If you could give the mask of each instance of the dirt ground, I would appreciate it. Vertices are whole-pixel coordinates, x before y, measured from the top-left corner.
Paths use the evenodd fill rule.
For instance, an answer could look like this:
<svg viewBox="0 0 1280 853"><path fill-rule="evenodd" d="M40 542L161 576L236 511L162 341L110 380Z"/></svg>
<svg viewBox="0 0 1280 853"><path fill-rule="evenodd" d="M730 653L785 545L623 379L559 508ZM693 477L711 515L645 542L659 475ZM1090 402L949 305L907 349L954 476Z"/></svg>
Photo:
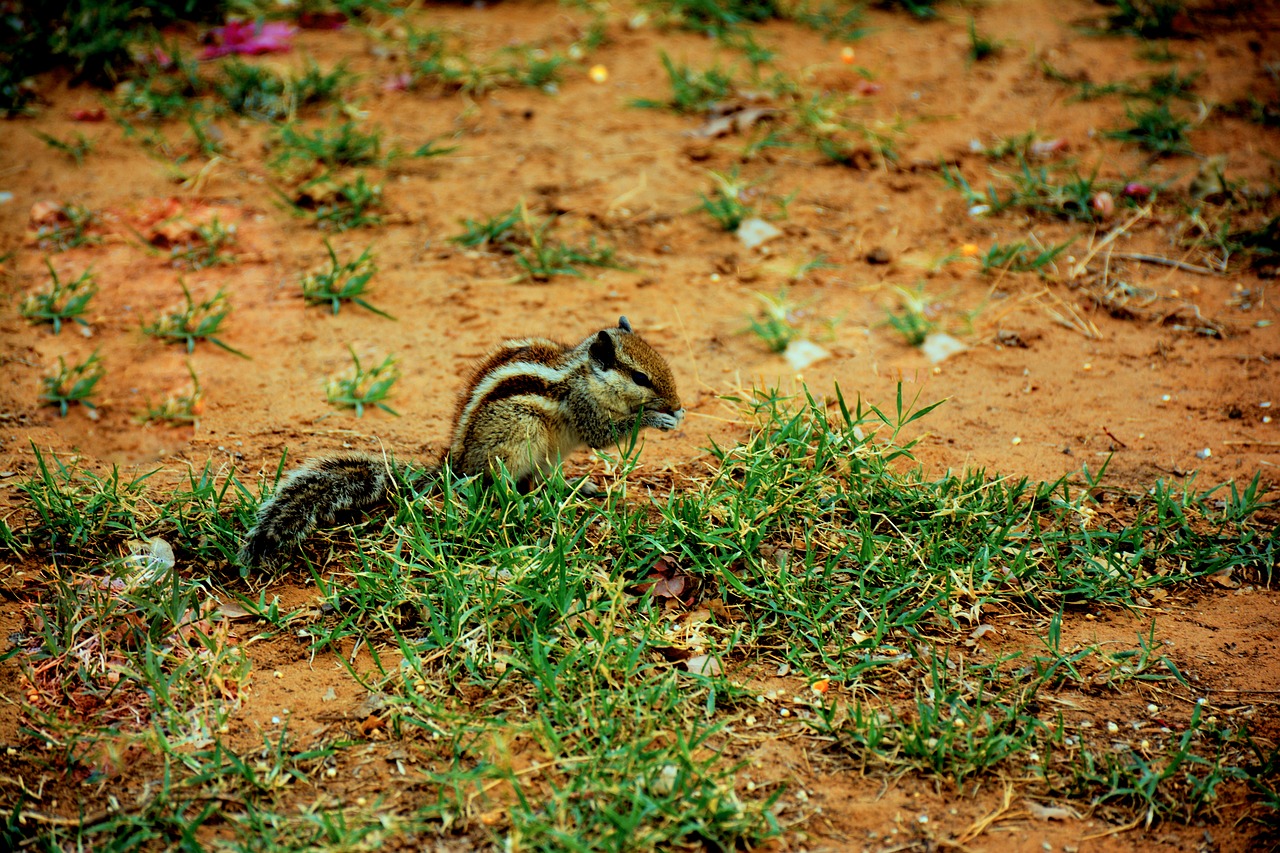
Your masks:
<svg viewBox="0 0 1280 853"><path fill-rule="evenodd" d="M384 182L385 224L328 235L283 207L268 159L269 126L247 119L219 119L224 154L168 167L114 125L74 119L99 107L102 92L42 77L39 116L0 123L0 252L7 253L0 285L0 473L4 499L33 467L31 444L96 468L161 469L177 479L188 465L233 465L249 482L290 460L352 446L425 459L442 449L455 394L470 364L498 340L535 334L573 342L625 316L670 361L689 414L682 432L648 437L643 468L703 466L709 441L731 442L747 431L741 411L720 398L776 385L892 405L898 383L922 404L946 399L922 424L918 458L930 470L976 468L1044 480L1108 463L1107 485L1141 491L1159 480L1246 483L1257 473L1274 501L1280 457L1280 304L1268 273L1233 263L1225 274L1133 259L1144 254L1206 269L1214 258L1188 241L1189 187L1208 156L1225 155L1227 179L1258 195L1276 192L1277 132L1218 108L1254 96L1275 103L1280 11L1271 2L1195 20L1188 37L1167 42L1173 61L1143 59L1136 38L1090 34L1079 26L1107 9L1087 0L992 0L943 8L940 21L870 10L850 64L841 60L842 43L788 22L752 28L783 71L814 89L860 93L855 115L868 125L900 123L896 162L884 162L870 146L839 165L806 148L767 148L744 161L745 134L699 138L704 117L633 107L632 100L671 96L658 51L694 67L747 67L740 55L704 37L635 21L639 6L613 10L605 42L551 92L512 87L475 95L395 88L396 61L354 29L299 31L292 51L248 60L289 71L306 55L327 69L342 60L357 74L347 115L407 151L435 139L456 151L366 171ZM957 838L1003 806L997 787L952 792L918 780L873 786L794 739L742 744L761 776L789 781L783 817L802 821L779 845L783 849L899 849L920 839L922 814L938 837ZM1131 638L1154 616L1182 671L1232 700L1235 711L1275 719L1280 686L1280 598L1274 590L1209 586L1180 592L1140 613L1078 613L1073 635ZM1016 211L978 217L942 179L939 163L957 164L976 189L990 181L989 162L973 149L1032 130L1062 144L1045 162L1075 161L1104 179L1165 186L1157 204L1125 207L1093 226ZM1016 800L967 845L988 850L1248 850L1262 842L1239 802L1223 804L1217 822L1117 831L1097 820L1038 820ZM625 268L523 283L507 256L451 243L464 221L505 213L522 200L537 216L559 215L559 237L614 245ZM1190 155L1156 157L1102 133L1126 123L1124 99L1072 100L1073 87L1045 75L1043 65L1094 83L1137 79L1170 68L1196 73ZM508 1L483 8L430 5L416 12L421 23L455 29L478 54L518 42L564 46L578 38L590 17L568 5ZM342 704L360 701L333 662L308 662L304 647L278 639L255 647L254 670L282 675L259 680L241 715L255 727L287 704L296 719L316 721L333 710L317 697L333 685ZM252 360L201 343L192 354L144 335L139 327L180 300L180 280L200 299L224 288L233 306L221 338ZM344 258L371 247L378 267L367 298L395 321L348 304L335 316L300 299L297 281L326 260L325 237ZM235 263L189 272L142 239L175 215L236 225ZM372 410L359 419L326 403L324 381L350 366L349 348L374 363L394 353L403 373L389 402L402 416ZM31 325L17 313L22 296L47 282L46 258L64 279L91 268L100 287L83 329ZM713 179L737 168L780 236L751 250L698 208ZM786 287L793 321L831 355L798 371L746 329L762 300ZM970 259L939 263L965 247L1026 239L1031 232L1046 245L1076 238L1048 273L982 273ZM96 350L106 368L94 410L39 405L40 380L60 357L79 363ZM98 244L49 255L36 244L39 203L78 203L101 213ZM921 294L922 313L966 348L937 364L885 322L907 294ZM205 404L194 426L141 425L138 412L188 383L187 360L199 377ZM982 63L968 61L968 17L1003 49ZM80 166L33 132L66 138L82 132L93 144ZM275 592L298 607L313 593L287 578ZM1010 615L1008 629L1034 635L1041 625ZM820 256L826 263L789 282L790 272ZM3 741L16 740L14 715L4 710ZM608 73L600 82L585 72L598 62ZM183 127L165 127L178 146Z"/></svg>

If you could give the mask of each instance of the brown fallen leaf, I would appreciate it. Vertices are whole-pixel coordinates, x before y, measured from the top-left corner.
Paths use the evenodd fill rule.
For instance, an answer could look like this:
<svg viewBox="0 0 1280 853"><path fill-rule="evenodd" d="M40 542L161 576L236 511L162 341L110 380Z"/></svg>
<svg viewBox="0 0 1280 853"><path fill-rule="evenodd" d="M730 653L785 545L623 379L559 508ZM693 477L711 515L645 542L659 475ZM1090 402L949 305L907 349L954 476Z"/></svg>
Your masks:
<svg viewBox="0 0 1280 853"><path fill-rule="evenodd" d="M654 598L674 601L687 605L692 603L692 595L696 580L677 566L673 558L663 554L655 563L644 580L634 586L634 590L638 593L650 592Z"/></svg>
<svg viewBox="0 0 1280 853"><path fill-rule="evenodd" d="M1083 816L1073 808L1047 805L1030 800L1024 800L1024 804L1033 817L1042 820L1065 820L1070 819L1079 820Z"/></svg>

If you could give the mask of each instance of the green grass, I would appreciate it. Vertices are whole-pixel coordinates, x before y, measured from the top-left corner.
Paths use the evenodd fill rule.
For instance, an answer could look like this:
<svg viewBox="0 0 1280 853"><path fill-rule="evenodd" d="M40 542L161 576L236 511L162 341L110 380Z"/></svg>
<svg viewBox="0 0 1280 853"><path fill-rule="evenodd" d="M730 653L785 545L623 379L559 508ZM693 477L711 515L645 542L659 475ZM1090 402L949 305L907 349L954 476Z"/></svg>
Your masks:
<svg viewBox="0 0 1280 853"><path fill-rule="evenodd" d="M332 378L325 386L327 401L337 408L354 410L356 417L362 417L366 408L372 406L398 417L398 413L385 402L389 395L392 387L401 376L394 353L387 355L380 364L370 367L363 366L353 347L347 346L353 362L352 370L346 375Z"/></svg>
<svg viewBox="0 0 1280 853"><path fill-rule="evenodd" d="M1069 164L1033 167L1020 152L1017 157L1017 170L1009 172L991 170L1001 184L988 183L985 192L976 191L958 168L943 164L941 175L945 183L960 193L974 215L994 215L1010 210L1021 210L1074 221L1092 222L1100 218L1092 203L1095 195L1105 189L1119 196L1119 186L1109 182L1104 184L1098 180L1096 170L1088 175L1082 174Z"/></svg>
<svg viewBox="0 0 1280 853"><path fill-rule="evenodd" d="M96 245L101 242L101 238L94 234L90 233L90 229L99 222L99 217L95 212L81 205L68 203L60 206L52 222L39 225L36 230L35 237L37 247L44 251L53 252L61 252L85 246Z"/></svg>
<svg viewBox="0 0 1280 853"><path fill-rule="evenodd" d="M939 13L936 7L939 5L939 0L876 0L875 5L882 8L893 10L901 10L921 19L932 19L938 17Z"/></svg>
<svg viewBox="0 0 1280 853"><path fill-rule="evenodd" d="M383 183L370 183L362 173L349 180L340 180L327 173L302 185L294 197L278 193L295 214L310 219L318 229L341 232L358 228L374 227L382 223Z"/></svg>
<svg viewBox="0 0 1280 853"><path fill-rule="evenodd" d="M224 250L234 245L237 241L237 233L235 224L224 224L215 216L208 222L195 225L190 229L185 240L170 248L170 259L175 265L190 270L199 270L222 265L234 264L236 260L234 255Z"/></svg>
<svg viewBox="0 0 1280 853"><path fill-rule="evenodd" d="M1104 134L1107 138L1136 143L1145 150L1161 155L1190 154L1192 150L1186 134L1192 126L1191 121L1172 114L1167 102L1156 106L1137 111L1126 107L1126 113L1132 124L1128 127L1109 130Z"/></svg>
<svg viewBox="0 0 1280 853"><path fill-rule="evenodd" d="M1067 240L1062 243L1045 247L1037 243L1033 248L1025 241L1019 241L1009 244L993 243L986 253L977 258L981 271L985 274L991 274L997 271L1024 272L1035 272L1044 274L1047 268L1052 265L1056 258L1071 245L1074 240Z"/></svg>
<svg viewBox="0 0 1280 853"><path fill-rule="evenodd" d="M341 62L330 71L324 71L312 60L308 60L302 72L286 78L266 67L235 58L222 62L219 78L212 83L213 91L231 112L261 120L275 122L293 118L301 109L333 103L340 104L347 89L357 79Z"/></svg>
<svg viewBox="0 0 1280 853"><path fill-rule="evenodd" d="M749 319L749 330L764 342L771 352L778 353L784 352L792 341L803 336L803 331L797 325L794 318L796 307L790 300L784 288L775 296L759 293L755 294L762 304L760 315Z"/></svg>
<svg viewBox="0 0 1280 853"><path fill-rule="evenodd" d="M80 404L91 410L97 408L91 400L97 384L105 375L105 370L96 351L84 361L69 366L62 356L58 356L58 368L42 378L43 390L39 398L47 405L58 406L62 418L68 414L69 405Z"/></svg>
<svg viewBox="0 0 1280 853"><path fill-rule="evenodd" d="M981 62L998 55L1003 50L1003 43L978 33L975 20L971 16L968 26L969 45L967 56L971 63Z"/></svg>
<svg viewBox="0 0 1280 853"><path fill-rule="evenodd" d="M68 70L73 84L88 83L105 87L113 86L136 68L135 54L142 54L148 45L159 40L158 30L178 20L209 21L222 19L231 5L225 2L193 3L186 1L150 0L142 5L120 0L76 1L52 4L22 0L8 5L0 30L0 111L8 115L25 113L33 93L22 84L26 79L58 67Z"/></svg>
<svg viewBox="0 0 1280 853"><path fill-rule="evenodd" d="M336 126L308 131L292 124L281 126L276 139L277 152L271 162L276 169L287 169L300 160L304 167L318 163L328 169L340 167L384 166L391 154L383 152L381 129L362 131L351 120Z"/></svg>
<svg viewBox="0 0 1280 853"><path fill-rule="evenodd" d="M312 273L303 278L301 286L303 296L306 301L313 304L328 304L334 316L339 313L342 303L351 302L388 319L396 319L389 314L373 306L363 298L369 281L377 271L371 248L367 248L354 260L340 263L332 246L327 239L325 244L330 260L330 268Z"/></svg>
<svg viewBox="0 0 1280 853"><path fill-rule="evenodd" d="M1115 0L1112 11L1105 16L1103 26L1109 33L1134 35L1144 39L1160 39L1180 35L1176 25L1178 16L1185 8L1185 0Z"/></svg>
<svg viewBox="0 0 1280 853"><path fill-rule="evenodd" d="M489 55L478 57L471 54L462 39L441 29L420 30L410 27L404 39L398 45L408 58L408 70L404 75L406 88L414 89L430 87L442 92L478 95L498 89L521 87L538 89L553 95L567 72L574 69L606 38L602 20L598 16L576 40L562 50L534 44L509 45Z"/></svg>
<svg viewBox="0 0 1280 853"><path fill-rule="evenodd" d="M470 249L490 248L510 256L520 271L520 279L542 282L561 275L581 277L585 275L581 267L626 269L616 258L612 247L598 245L594 237L590 238L587 245L575 245L552 239L551 233L558 222L555 216L540 220L530 213L522 200L512 210L483 220L463 219L463 232L449 237L450 241Z"/></svg>
<svg viewBox="0 0 1280 853"><path fill-rule="evenodd" d="M700 209L707 213L723 230L732 232L737 230L743 221L756 214L753 207L742 199L747 187L740 179L736 168L726 175L713 171L709 173L714 185L710 196L699 192L701 202Z"/></svg>
<svg viewBox="0 0 1280 853"><path fill-rule="evenodd" d="M72 160L76 166L82 166L85 158L93 150L94 144L82 134L78 132L64 140L39 131L33 133L50 148L60 152Z"/></svg>
<svg viewBox="0 0 1280 853"><path fill-rule="evenodd" d="M208 299L196 303L184 281L180 283L184 298L184 306L167 314L163 314L150 324L144 324L143 333L164 341L184 344L188 353L193 352L197 342L207 341L230 353L246 359L250 357L216 337L231 309L225 293L221 289Z"/></svg>
<svg viewBox="0 0 1280 853"><path fill-rule="evenodd" d="M450 837L469 846L641 851L682 847L747 848L792 831L786 782L755 756L802 742L814 774L851 773L871 783L945 790L1012 783L1019 795L1068 803L1109 827L1139 819L1194 824L1241 797L1274 812L1273 756L1250 720L1212 721L1152 621L1128 643L1068 645L1064 621L1228 569L1256 584L1273 583L1276 517L1260 478L1206 490L1162 482L1126 494L1089 469L1048 484L972 471L929 475L912 463L913 446L936 404L917 408L901 395L884 408L846 400L838 389L825 399L760 392L738 401L753 423L739 443L709 449L709 461L670 485L637 476L634 440L612 460L618 480L599 499L583 500L560 475L524 496L505 478L486 488L447 477L430 489L412 468L400 475L385 511L312 538L297 559L312 595L305 611L282 613L268 589L240 599L259 618L233 644L204 614L209 571L230 556L259 498L227 470L192 469L186 483L157 488L154 473L97 475L36 451L34 476L21 483L8 548L53 565L27 579L32 614L15 634L12 660L37 691L23 702L23 745L49 773L90 774L113 744L139 750L126 776L130 809L87 809L69 825L5 820L3 837L47 845L148 843L190 849L215 837L229 849L298 850ZM235 698L261 643L286 643L304 667L342 667L359 692L377 697L373 735L355 724L305 739L286 715L251 737L229 737L245 723ZM1143 686L1160 685L1165 729L1111 732L1075 703L1096 695L1146 703ZM389 810L381 800L327 799L372 759L415 795ZM986 656L964 646L970 631L1009 612L1029 626ZM680 606L645 582L658 569L684 578L693 606ZM804 695L767 689L784 664ZM84 582L74 568L105 566L111 583ZM108 654L79 664L72 651L89 643ZM112 708L133 709L134 723L107 725ZM157 536L173 548L177 570L158 557ZM12 814L23 793L11 787L0 802ZM232 804L212 824L211 800Z"/></svg>
<svg viewBox="0 0 1280 853"><path fill-rule="evenodd" d="M659 12L663 23L684 29L716 36L743 31L745 25L758 23L786 16L782 6L774 0L671 0L671 2L651 4L655 12Z"/></svg>
<svg viewBox="0 0 1280 853"><path fill-rule="evenodd" d="M651 109L667 109L680 114L694 114L703 112L713 103L727 99L734 93L737 85L730 73L716 67L697 72L686 65L676 65L664 50L660 54L662 64L667 74L672 93L667 100L638 99L631 102L633 106Z"/></svg>
<svg viewBox="0 0 1280 853"><path fill-rule="evenodd" d="M21 315L34 323L50 323L55 334L60 334L62 323L69 320L87 328L87 323L82 317L91 299L99 292L91 270L86 270L74 280L65 283L60 280L51 262L46 259L46 265L50 273L51 281L47 290L34 292L25 297L20 306Z"/></svg>
<svg viewBox="0 0 1280 853"><path fill-rule="evenodd" d="M935 331L938 325L929 315L930 302L925 296L923 283L914 292L900 287L896 288L899 300L898 310L886 310L886 324L902 335L906 343L911 346L920 346L931 332Z"/></svg>
<svg viewBox="0 0 1280 853"><path fill-rule="evenodd" d="M861 25L864 12L861 6L836 2L804 0L796 3L777 2L773 0L672 0L672 2L646 2L646 7L655 17L660 28L672 27L713 36L723 45L743 50L748 53L757 48L752 37L752 26L774 20L788 20L822 33L827 40L851 41L862 37L866 31Z"/></svg>
<svg viewBox="0 0 1280 853"><path fill-rule="evenodd" d="M124 128L127 137L136 134L132 121L157 122L201 112L205 108L199 99L209 91L209 84L200 74L198 61L188 58L174 45L161 45L173 61L168 68L149 63L118 86L114 93L114 119Z"/></svg>
<svg viewBox="0 0 1280 853"><path fill-rule="evenodd" d="M195 424L203 405L203 392L197 375L189 362L186 367L192 383L189 389L176 390L158 404L152 405L149 401L145 411L139 415L138 420L143 423L156 423L177 426Z"/></svg>

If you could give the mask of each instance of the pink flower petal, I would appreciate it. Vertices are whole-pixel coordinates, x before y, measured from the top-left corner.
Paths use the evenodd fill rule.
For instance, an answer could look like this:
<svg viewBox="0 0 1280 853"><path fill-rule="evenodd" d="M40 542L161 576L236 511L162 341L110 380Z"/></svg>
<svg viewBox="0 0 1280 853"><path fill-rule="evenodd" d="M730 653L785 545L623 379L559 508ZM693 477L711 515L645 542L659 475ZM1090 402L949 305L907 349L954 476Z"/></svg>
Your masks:
<svg viewBox="0 0 1280 853"><path fill-rule="evenodd" d="M237 22L233 21L223 27L212 29L211 34L217 43L206 47L201 58L210 59L232 54L255 55L270 52L287 51L291 49L291 38L297 30L289 24L281 22Z"/></svg>
<svg viewBox="0 0 1280 853"><path fill-rule="evenodd" d="M409 89L413 82L413 78L411 74L407 72L402 72L391 77L384 81L382 88L386 91L403 91Z"/></svg>

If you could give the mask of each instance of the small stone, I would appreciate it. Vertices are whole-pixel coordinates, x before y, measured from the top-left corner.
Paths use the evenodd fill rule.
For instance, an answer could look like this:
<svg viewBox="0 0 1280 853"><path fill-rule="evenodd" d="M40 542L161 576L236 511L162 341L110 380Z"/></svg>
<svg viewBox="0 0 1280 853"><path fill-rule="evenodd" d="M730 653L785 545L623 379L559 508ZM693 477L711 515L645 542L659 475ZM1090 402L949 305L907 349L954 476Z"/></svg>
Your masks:
<svg viewBox="0 0 1280 853"><path fill-rule="evenodd" d="M890 252L882 246L878 246L866 254L865 259L868 264L877 265L882 265L889 264L892 260L892 256Z"/></svg>
<svg viewBox="0 0 1280 853"><path fill-rule="evenodd" d="M741 243L749 249L759 246L768 241L781 236L782 232L771 224L761 219L753 217L742 221L735 233Z"/></svg>
<svg viewBox="0 0 1280 853"><path fill-rule="evenodd" d="M952 336L942 332L935 332L928 335L920 346L921 352L935 364L940 363L959 353L964 352L967 348L965 344Z"/></svg>

